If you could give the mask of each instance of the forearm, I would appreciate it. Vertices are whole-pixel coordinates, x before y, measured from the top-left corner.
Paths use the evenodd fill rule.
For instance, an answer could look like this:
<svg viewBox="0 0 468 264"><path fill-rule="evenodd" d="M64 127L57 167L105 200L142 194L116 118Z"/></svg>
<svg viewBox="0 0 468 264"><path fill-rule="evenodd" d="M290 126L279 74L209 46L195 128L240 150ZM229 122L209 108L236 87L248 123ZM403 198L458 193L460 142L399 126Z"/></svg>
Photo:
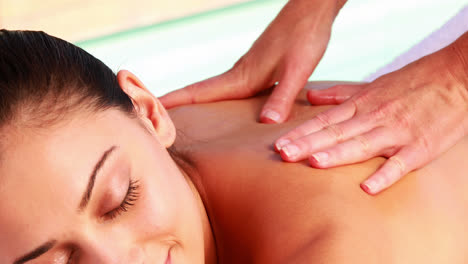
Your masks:
<svg viewBox="0 0 468 264"><path fill-rule="evenodd" d="M337 2L337 6L338 10L336 11L338 11L344 6L347 1L348 0L338 0Z"/></svg>
<svg viewBox="0 0 468 264"><path fill-rule="evenodd" d="M322 19L319 19L323 22L330 21L328 22L333 23L334 19L338 14L341 9L345 4L348 0L290 0L284 8L282 12L292 10L294 10L294 13L299 17L306 18L310 17L317 16L317 14L322 15Z"/></svg>

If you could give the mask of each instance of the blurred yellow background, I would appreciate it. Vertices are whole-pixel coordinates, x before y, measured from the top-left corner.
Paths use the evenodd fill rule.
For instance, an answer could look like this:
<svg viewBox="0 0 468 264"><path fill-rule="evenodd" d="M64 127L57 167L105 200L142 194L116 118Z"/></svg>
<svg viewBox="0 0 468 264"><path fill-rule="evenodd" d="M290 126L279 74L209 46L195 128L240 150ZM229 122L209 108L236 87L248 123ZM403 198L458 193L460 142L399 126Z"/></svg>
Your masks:
<svg viewBox="0 0 468 264"><path fill-rule="evenodd" d="M42 30L50 34L72 42L83 40L120 31L136 27L152 24L230 5L242 2L247 2L248 0L155 0L136 0L132 1L126 0L0 0L0 28Z"/></svg>

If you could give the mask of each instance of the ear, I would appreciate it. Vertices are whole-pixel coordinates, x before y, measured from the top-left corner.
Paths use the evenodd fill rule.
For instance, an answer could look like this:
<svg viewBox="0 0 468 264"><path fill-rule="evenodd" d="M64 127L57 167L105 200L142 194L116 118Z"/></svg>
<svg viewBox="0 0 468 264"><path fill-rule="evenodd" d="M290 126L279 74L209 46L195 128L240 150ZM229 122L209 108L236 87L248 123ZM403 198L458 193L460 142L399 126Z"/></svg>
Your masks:
<svg viewBox="0 0 468 264"><path fill-rule="evenodd" d="M163 105L160 102L143 84L134 74L126 70L120 70L117 75L117 79L119 84L122 89L131 99L138 115L148 129L157 136L159 140L166 148L170 146L174 143L176 132L174 125Z"/></svg>

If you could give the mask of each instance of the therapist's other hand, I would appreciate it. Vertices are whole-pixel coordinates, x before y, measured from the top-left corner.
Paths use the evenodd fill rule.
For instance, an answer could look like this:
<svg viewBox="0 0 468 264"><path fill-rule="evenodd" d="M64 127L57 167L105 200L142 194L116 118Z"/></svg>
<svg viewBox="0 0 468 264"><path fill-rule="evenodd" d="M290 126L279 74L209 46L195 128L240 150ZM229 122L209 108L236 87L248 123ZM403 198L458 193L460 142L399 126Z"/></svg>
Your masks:
<svg viewBox="0 0 468 264"><path fill-rule="evenodd" d="M304 86L325 52L330 37L332 24L339 10L344 4L345 0L290 0L244 56L240 58L230 70L222 74L169 93L159 98L163 105L168 108L186 104L212 102L221 100L238 99L250 97L263 90L271 87L278 82L260 114L260 121L264 123L281 123L287 119L294 100L299 92Z"/></svg>
<svg viewBox="0 0 468 264"><path fill-rule="evenodd" d="M313 104L339 104L320 113L310 120L284 135L275 142L275 146L285 161L294 162L308 158L311 165L318 168L326 168L359 162L378 156L383 156L389 158L377 171L361 184L361 188L369 194L376 194L393 184L409 172L419 168L433 160L467 134L468 130L468 65L462 66L467 62L454 47L448 46L447 48L414 62L399 70L385 75L370 83L357 85L338 85L325 90L308 91L308 100ZM464 49L468 48L466 41Z"/></svg>

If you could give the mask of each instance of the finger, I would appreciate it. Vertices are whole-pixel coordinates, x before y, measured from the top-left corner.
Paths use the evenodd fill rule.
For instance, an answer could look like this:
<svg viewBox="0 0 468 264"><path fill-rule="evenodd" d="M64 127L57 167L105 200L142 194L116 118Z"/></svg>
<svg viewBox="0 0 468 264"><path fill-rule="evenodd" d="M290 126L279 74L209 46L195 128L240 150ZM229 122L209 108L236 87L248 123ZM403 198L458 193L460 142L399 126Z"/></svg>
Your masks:
<svg viewBox="0 0 468 264"><path fill-rule="evenodd" d="M352 102L348 101L340 105L331 108L317 114L315 117L285 134L276 140L275 144L275 149L279 152L283 146L297 139L318 131L326 127L349 119L353 117L356 111L355 105Z"/></svg>
<svg viewBox="0 0 468 264"><path fill-rule="evenodd" d="M281 148L280 153L284 160L293 162L305 159L314 153L320 150L331 147L335 145L343 142L353 137L367 132L376 126L368 116L361 116L361 117L350 119L340 123L328 126L321 130L297 139L286 145Z"/></svg>
<svg viewBox="0 0 468 264"><path fill-rule="evenodd" d="M264 105L260 115L260 121L263 123L281 123L286 120L289 115L293 104L299 92L306 84L310 73L306 68L300 69L293 67L292 70L287 70L280 79L278 84L273 91Z"/></svg>
<svg viewBox="0 0 468 264"><path fill-rule="evenodd" d="M414 145L410 145L403 148L385 162L376 172L360 185L365 192L369 194L374 195L389 187L399 180L408 173L415 169L419 168L427 162L424 153L421 153L421 148Z"/></svg>
<svg viewBox="0 0 468 264"><path fill-rule="evenodd" d="M246 83L242 80L233 78L232 74L229 70L228 72L182 88L169 93L158 98L163 105L167 109L182 105L188 104L212 102L221 100L236 99L243 96L241 87Z"/></svg>
<svg viewBox="0 0 468 264"><path fill-rule="evenodd" d="M325 168L334 167L340 165L350 164L370 159L381 154L386 149L394 146L395 139L393 138L392 133L389 133L388 129L383 127L378 127L366 133L354 137L327 150L312 154L309 158L309 161L312 166L319 168Z"/></svg>
<svg viewBox="0 0 468 264"><path fill-rule="evenodd" d="M316 105L331 104L340 104L347 100L358 92L364 88L364 85L336 85L326 89L320 90L312 89L308 90L307 95L308 101L312 104Z"/></svg>

